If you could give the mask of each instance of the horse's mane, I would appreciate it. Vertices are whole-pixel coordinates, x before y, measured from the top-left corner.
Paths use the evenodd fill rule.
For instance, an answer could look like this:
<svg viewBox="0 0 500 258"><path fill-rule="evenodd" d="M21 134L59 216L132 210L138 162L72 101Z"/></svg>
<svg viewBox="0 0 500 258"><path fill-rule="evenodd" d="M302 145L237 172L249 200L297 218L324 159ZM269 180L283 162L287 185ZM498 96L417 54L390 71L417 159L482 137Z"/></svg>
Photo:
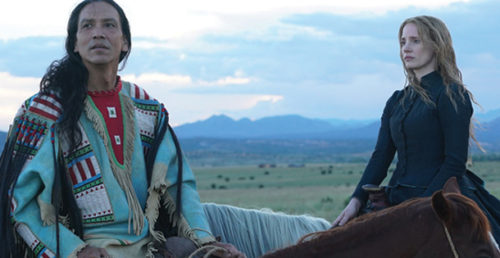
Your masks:
<svg viewBox="0 0 500 258"><path fill-rule="evenodd" d="M374 225L379 225L379 223L373 223L374 220L387 221L388 216L395 218L402 215L403 213L414 212L419 209L431 209L431 197L423 197L408 200L396 206L393 206L380 211L366 214L353 219L344 226L332 228L324 231L312 233L304 236L299 240L299 243L309 240L320 238L323 236L330 236L340 234L345 235L357 230L353 228L361 228L367 231ZM458 226L465 223L471 225L471 234L474 239L481 241L487 241L489 238L488 233L490 229L489 223L486 217L474 201L460 194L454 193L445 193L444 195L455 207L455 216L461 219L459 221L455 221L453 225Z"/></svg>
<svg viewBox="0 0 500 258"><path fill-rule="evenodd" d="M323 235L344 234L352 231L352 227L360 227L366 229L365 225L370 225L372 221L391 215L399 214L402 211L407 209L405 208L412 206L416 203L421 203L425 198L415 198L402 203L400 205L394 206L381 210L377 212L371 212L355 218L350 221L344 226L335 227L321 232L316 232L306 235L299 240L300 243L306 240L313 239L317 237L321 237Z"/></svg>

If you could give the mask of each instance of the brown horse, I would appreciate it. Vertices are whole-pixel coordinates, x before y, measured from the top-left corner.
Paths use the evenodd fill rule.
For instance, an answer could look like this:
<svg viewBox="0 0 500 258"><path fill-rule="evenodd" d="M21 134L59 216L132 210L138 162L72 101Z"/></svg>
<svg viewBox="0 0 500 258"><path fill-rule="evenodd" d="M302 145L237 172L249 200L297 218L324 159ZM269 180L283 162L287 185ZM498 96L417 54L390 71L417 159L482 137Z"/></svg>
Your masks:
<svg viewBox="0 0 500 258"><path fill-rule="evenodd" d="M298 244L264 255L265 258L284 257L350 257L385 257L437 257L441 258L450 257L500 257L500 253L492 241L489 234L489 224L486 217L474 202L461 194L456 179L452 178L446 184L443 191L438 191L431 197L414 199L384 210L359 217L343 226L307 235L300 240Z"/></svg>

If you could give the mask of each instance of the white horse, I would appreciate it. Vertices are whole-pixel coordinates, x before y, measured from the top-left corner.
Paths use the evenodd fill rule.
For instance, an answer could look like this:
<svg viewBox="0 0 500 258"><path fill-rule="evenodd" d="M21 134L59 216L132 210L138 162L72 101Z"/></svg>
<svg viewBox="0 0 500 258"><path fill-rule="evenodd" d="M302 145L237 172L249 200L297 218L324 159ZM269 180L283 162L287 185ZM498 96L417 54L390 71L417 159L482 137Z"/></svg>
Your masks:
<svg viewBox="0 0 500 258"><path fill-rule="evenodd" d="M324 219L305 215L289 215L279 212L273 212L268 209L258 210L241 208L228 205L223 205L211 203L204 203L203 207L212 232L215 236L219 236L222 242L231 243L250 258L255 257L259 257L270 251L282 248L291 245L296 244L299 239L306 234L325 230L331 227L331 223Z"/></svg>

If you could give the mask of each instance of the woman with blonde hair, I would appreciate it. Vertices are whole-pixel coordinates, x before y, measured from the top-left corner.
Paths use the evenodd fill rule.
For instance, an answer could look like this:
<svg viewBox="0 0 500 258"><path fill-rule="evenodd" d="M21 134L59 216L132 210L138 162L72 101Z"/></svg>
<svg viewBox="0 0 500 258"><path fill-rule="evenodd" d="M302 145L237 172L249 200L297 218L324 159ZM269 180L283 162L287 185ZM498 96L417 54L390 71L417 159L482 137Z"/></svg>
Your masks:
<svg viewBox="0 0 500 258"><path fill-rule="evenodd" d="M411 198L429 196L442 188L448 178L457 177L462 193L475 201L487 215L496 241L500 241L500 202L483 188L483 181L466 168L470 138L475 140L471 128L472 105L473 97L462 82L462 75L456 64L455 55L450 34L445 24L439 19L429 16L419 16L406 19L401 25L398 34L400 45L400 55L406 77L405 88L394 92L387 102L381 120L381 125L376 146L362 177L353 194L349 203L333 223L334 226L343 225L361 212L366 211L365 204L368 198L367 185L378 186L387 175L388 169L397 151L397 164L388 185L384 190L387 205L396 205ZM378 208L368 202L368 209Z"/></svg>

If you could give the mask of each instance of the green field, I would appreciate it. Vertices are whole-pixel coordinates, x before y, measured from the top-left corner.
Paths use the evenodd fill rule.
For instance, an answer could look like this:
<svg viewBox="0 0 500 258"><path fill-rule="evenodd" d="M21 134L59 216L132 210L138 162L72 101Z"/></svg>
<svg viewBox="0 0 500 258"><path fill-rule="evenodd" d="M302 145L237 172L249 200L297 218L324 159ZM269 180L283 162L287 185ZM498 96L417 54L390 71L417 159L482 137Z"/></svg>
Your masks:
<svg viewBox="0 0 500 258"><path fill-rule="evenodd" d="M336 163L334 164L308 164L304 167L296 168L290 168L286 165L278 164L276 168L259 168L255 166L223 167L216 167L212 168L198 167L193 168L197 180L199 193L203 202L213 202L221 204L228 204L246 208L269 208L275 211L280 211L291 214L307 214L324 218L331 221L337 216L344 207L361 176L366 163ZM486 188L494 195L500 198L500 161L478 162L469 167L486 182Z"/></svg>

